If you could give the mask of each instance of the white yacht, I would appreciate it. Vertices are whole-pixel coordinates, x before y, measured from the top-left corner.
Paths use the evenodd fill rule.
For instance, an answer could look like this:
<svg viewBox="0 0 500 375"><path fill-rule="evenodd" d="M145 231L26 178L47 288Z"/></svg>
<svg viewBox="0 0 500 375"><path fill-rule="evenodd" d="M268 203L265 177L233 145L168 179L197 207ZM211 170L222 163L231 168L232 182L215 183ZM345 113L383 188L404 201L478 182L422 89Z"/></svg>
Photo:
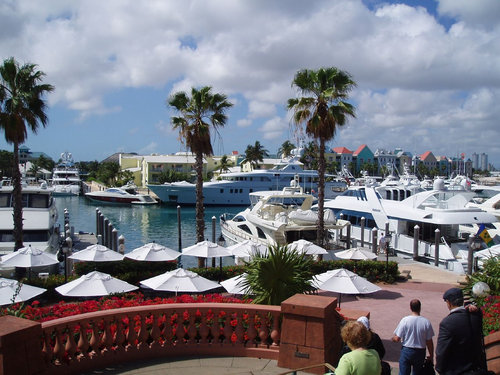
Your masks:
<svg viewBox="0 0 500 375"><path fill-rule="evenodd" d="M86 193L85 196L91 200L102 204L123 205L147 205L158 204L157 200L146 194L137 193L137 186L129 184L119 188L117 187L113 188L109 188L103 191L97 191Z"/></svg>
<svg viewBox="0 0 500 375"><path fill-rule="evenodd" d="M241 205L248 206L250 202L249 195L253 192L280 190L289 186L291 181L297 176L300 185L305 193L317 194L318 172L314 170L304 170L300 162L295 158L283 160L271 169L265 170L255 170L248 172L231 172L221 174L217 180L203 183L204 205L222 206ZM148 185L149 189L154 192L163 203L178 205L196 205L195 184L182 181L181 182L167 183L160 185ZM330 199L344 191L347 187L346 179L332 175L327 175L325 181L325 199Z"/></svg>
<svg viewBox="0 0 500 375"><path fill-rule="evenodd" d="M50 190L47 187L45 183L40 186L22 186L23 224L23 242L25 246L31 245L44 251L55 254L58 250L59 233L57 221L58 215L55 203ZM12 195L13 187L0 185L0 254L4 255L13 251L15 244L13 236L13 199Z"/></svg>
<svg viewBox="0 0 500 375"><path fill-rule="evenodd" d="M71 153L66 152L61 154L61 162L54 167L52 178L52 188L54 196L79 196L81 189L81 181L78 169L75 166Z"/></svg>
<svg viewBox="0 0 500 375"><path fill-rule="evenodd" d="M235 215L229 214L223 214L220 219L221 232L225 240L231 244L249 240L265 245L282 244L290 243L296 240L302 239L314 241L317 235L317 211L310 210L315 199L311 194L304 193L302 188L292 186L279 191L266 191L250 193L251 206L243 211ZM341 227L331 210L324 210L325 229L337 229Z"/></svg>
<svg viewBox="0 0 500 375"><path fill-rule="evenodd" d="M435 253L435 230L439 228L441 235L439 249L439 263L446 268L460 273L464 272L463 264L467 261L456 257L468 248L466 239L460 236L459 226L465 224L489 224L497 220L494 216L478 208L466 206L475 193L463 190L445 190L443 180L436 180L433 190L414 193L402 185L389 187L379 186L365 186L351 187L341 195L332 200L325 201L325 207L333 210L336 216L350 221L352 225L351 230L351 236L355 239L361 239L361 218L365 217L365 228L364 239L371 242L371 229L376 227L384 234L386 223L389 223L390 235L390 247L397 252L411 256L413 252L413 237L415 224L420 227L420 238L418 242L418 256L422 259L433 260Z"/></svg>

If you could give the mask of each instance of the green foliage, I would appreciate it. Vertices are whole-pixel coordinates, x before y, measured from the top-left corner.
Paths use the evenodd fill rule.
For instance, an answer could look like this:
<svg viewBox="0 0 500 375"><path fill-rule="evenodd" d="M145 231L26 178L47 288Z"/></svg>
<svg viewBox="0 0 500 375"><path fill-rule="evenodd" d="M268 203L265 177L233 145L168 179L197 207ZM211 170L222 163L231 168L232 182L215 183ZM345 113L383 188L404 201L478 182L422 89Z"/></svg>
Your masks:
<svg viewBox="0 0 500 375"><path fill-rule="evenodd" d="M12 167L14 158L13 153L5 150L0 150L0 172L2 177L12 177Z"/></svg>
<svg viewBox="0 0 500 375"><path fill-rule="evenodd" d="M278 305L283 301L296 294L312 291L311 279L314 274L312 272L313 259L305 254L294 251L290 251L287 246L275 245L277 246L269 246L267 255L258 253L245 264L246 268L247 276L242 286L247 287L253 291L254 297L253 302L257 304Z"/></svg>
<svg viewBox="0 0 500 375"><path fill-rule="evenodd" d="M177 262L173 261L169 262L145 262L137 261L126 258L120 262L79 262L74 264L75 274L79 276L86 274L95 270L101 272L106 273L132 284L138 284L139 281L161 274L174 269L177 267Z"/></svg>
<svg viewBox="0 0 500 375"><path fill-rule="evenodd" d="M110 186L114 186L119 176L120 172L120 167L118 163L114 162L106 162L104 163L100 163L97 172L96 178L100 181L106 185Z"/></svg>
<svg viewBox="0 0 500 375"><path fill-rule="evenodd" d="M158 175L158 182L159 184L163 184L167 182L169 183L179 181L186 181L190 182L192 179L191 175L188 173L177 172L177 171L170 169L169 169L165 171L162 171L160 175Z"/></svg>
<svg viewBox="0 0 500 375"><path fill-rule="evenodd" d="M480 305L482 304L482 299L472 295L472 288L474 284L481 281L486 283L490 288L490 295L500 295L500 256L492 256L484 261L481 271L476 272L469 276L467 276L466 283L465 287L463 289L465 294L470 296L472 300Z"/></svg>
<svg viewBox="0 0 500 375"><path fill-rule="evenodd" d="M233 277L241 274L245 272L245 266L239 266L233 265L235 266L223 266L221 271L220 267L198 268L190 268L190 271L194 272L205 278L215 281L220 281L226 280Z"/></svg>

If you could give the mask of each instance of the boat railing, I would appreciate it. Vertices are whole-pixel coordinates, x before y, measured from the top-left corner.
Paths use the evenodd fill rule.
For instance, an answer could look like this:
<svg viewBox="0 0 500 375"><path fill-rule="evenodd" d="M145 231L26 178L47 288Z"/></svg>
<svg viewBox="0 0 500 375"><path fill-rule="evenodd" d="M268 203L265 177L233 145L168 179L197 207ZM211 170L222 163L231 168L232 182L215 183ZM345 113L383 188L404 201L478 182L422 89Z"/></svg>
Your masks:
<svg viewBox="0 0 500 375"><path fill-rule="evenodd" d="M54 374L78 373L92 369L105 367L111 364L157 357L173 357L201 355L246 356L273 359L278 359L279 350L281 311L280 306L268 306L249 304L215 303L182 303L124 308L83 314L59 319L42 323L42 341L41 345L47 373Z"/></svg>

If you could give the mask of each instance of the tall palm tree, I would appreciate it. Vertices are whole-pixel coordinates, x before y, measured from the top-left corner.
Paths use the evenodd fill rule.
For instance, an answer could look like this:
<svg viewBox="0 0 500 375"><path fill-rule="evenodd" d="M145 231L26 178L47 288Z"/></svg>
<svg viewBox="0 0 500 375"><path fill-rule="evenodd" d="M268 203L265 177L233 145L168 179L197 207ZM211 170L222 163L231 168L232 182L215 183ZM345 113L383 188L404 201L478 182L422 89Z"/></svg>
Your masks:
<svg viewBox="0 0 500 375"><path fill-rule="evenodd" d="M40 124L44 127L47 125L46 104L43 98L44 94L53 91L54 87L49 84L42 84L41 82L45 74L37 69L37 65L29 63L21 65L12 57L5 60L0 68L0 127L4 132L6 142L14 145L13 172L13 208L15 251L23 246L23 229L22 206L21 175L19 168L19 145L26 141L29 129L36 135Z"/></svg>
<svg viewBox="0 0 500 375"><path fill-rule="evenodd" d="M258 168L259 162L263 162L263 158L269 156L269 152L261 145L259 141L256 141L254 145L248 145L245 152L245 159L240 164L246 163L250 163L253 168L256 169Z"/></svg>
<svg viewBox="0 0 500 375"><path fill-rule="evenodd" d="M174 129L178 129L181 142L185 143L186 147L195 154L196 188L196 228L197 242L203 241L205 225L204 218L203 193L203 155L211 156L213 153L211 142L211 129L217 133L219 127L223 127L226 123L227 119L226 110L234 105L227 100L227 96L220 93L212 93L211 87L205 86L200 89L192 88L190 97L184 92L177 92L170 96L167 103L179 113L179 116L172 116L171 121ZM198 263L199 267L204 267L204 258L198 258Z"/></svg>
<svg viewBox="0 0 500 375"><path fill-rule="evenodd" d="M280 147L277 152L282 158L285 158L291 155L291 151L295 149L296 147L295 145L288 140L286 140Z"/></svg>
<svg viewBox="0 0 500 375"><path fill-rule="evenodd" d="M345 125L349 116L355 117L355 107L347 102L348 94L355 84L349 73L345 72L334 67L315 70L301 70L297 72L291 85L296 87L302 96L288 100L288 109L293 111L292 121L297 126L305 125L305 133L319 142L319 148L318 175L319 173L318 190L318 245L323 245L325 237L324 224L324 216L325 156L325 143L334 138L337 127Z"/></svg>

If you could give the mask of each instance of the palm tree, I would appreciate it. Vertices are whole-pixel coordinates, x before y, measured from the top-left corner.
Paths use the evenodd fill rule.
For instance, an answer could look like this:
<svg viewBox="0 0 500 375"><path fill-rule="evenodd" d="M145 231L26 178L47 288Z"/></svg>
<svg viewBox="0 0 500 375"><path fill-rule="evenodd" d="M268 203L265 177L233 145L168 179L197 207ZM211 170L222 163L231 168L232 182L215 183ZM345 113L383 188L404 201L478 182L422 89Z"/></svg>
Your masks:
<svg viewBox="0 0 500 375"><path fill-rule="evenodd" d="M23 228L22 207L21 174L19 167L19 145L26 141L29 129L36 135L40 124L44 127L47 125L46 104L42 97L46 93L53 91L54 87L49 84L40 84L45 74L37 69L37 65L29 63L21 65L12 57L5 60L0 68L0 128L4 131L6 142L14 145L13 172L13 209L14 227L13 234L15 242L15 251L23 246Z"/></svg>
<svg viewBox="0 0 500 375"><path fill-rule="evenodd" d="M313 290L311 282L313 275L312 267L314 263L313 259L309 256L303 253L299 253L294 249L288 249L287 245L273 245L268 248L268 253L265 255L258 253L253 256L250 261L245 263L247 275L242 283L244 288L249 288L255 296L252 303L271 305L280 305L282 301L298 293L308 292Z"/></svg>
<svg viewBox="0 0 500 375"><path fill-rule="evenodd" d="M42 168L37 162L32 162L32 164L29 170L29 171L34 177L37 182L38 179L38 174L41 172Z"/></svg>
<svg viewBox="0 0 500 375"><path fill-rule="evenodd" d="M230 170L229 167L233 165L232 161L226 156L228 155L223 155L220 160L219 172L221 173L226 172Z"/></svg>
<svg viewBox="0 0 500 375"><path fill-rule="evenodd" d="M286 140L280 147L277 152L278 155L281 155L282 158L285 158L291 155L291 151L295 149L296 147L295 145L288 140Z"/></svg>
<svg viewBox="0 0 500 375"><path fill-rule="evenodd" d="M205 225L204 218L203 193L203 155L211 156L213 153L211 142L211 130L217 131L219 127L223 127L226 123L227 119L226 110L234 105L227 100L227 96L220 93L212 93L211 87L207 86L200 89L192 88L190 97L184 92L177 92L170 96L167 103L179 113L179 116L173 116L171 119L174 129L178 129L181 141L185 143L186 147L195 154L196 188L196 222L197 242L203 241ZM199 267L204 267L204 258L198 258L198 263Z"/></svg>
<svg viewBox="0 0 500 375"><path fill-rule="evenodd" d="M289 99L287 107L294 112L292 120L297 127L305 124L305 133L319 142L319 148L318 175L319 173L318 190L318 245L323 245L325 237L324 224L324 210L325 162L325 143L333 139L338 126L344 126L349 116L355 117L355 107L346 101L349 91L356 85L349 73L345 72L334 67L315 70L301 70L297 72L292 83L303 96Z"/></svg>
<svg viewBox="0 0 500 375"><path fill-rule="evenodd" d="M306 169L312 169L316 170L317 168L318 150L317 144L313 141L311 141L305 146L303 155L300 159L301 162L305 165Z"/></svg>
<svg viewBox="0 0 500 375"><path fill-rule="evenodd" d="M263 158L269 156L268 150L267 150L261 145L259 141L256 141L254 145L248 145L245 152L245 159L240 163L242 164L246 163L250 163L253 169L258 169L259 162L263 162Z"/></svg>

